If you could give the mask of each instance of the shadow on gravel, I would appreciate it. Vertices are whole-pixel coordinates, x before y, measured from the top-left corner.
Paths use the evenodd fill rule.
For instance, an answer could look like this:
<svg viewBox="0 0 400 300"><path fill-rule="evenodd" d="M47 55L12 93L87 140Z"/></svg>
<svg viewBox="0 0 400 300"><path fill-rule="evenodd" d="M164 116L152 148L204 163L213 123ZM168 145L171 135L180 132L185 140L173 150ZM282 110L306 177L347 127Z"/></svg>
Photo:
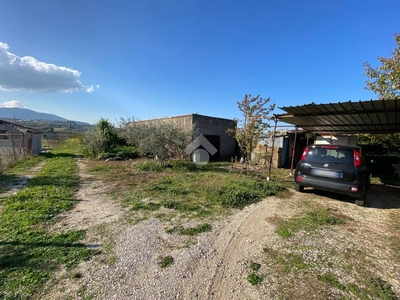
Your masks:
<svg viewBox="0 0 400 300"><path fill-rule="evenodd" d="M393 209L400 208L400 186L396 186L379 184L371 184L369 191L367 193L365 207L368 208ZM343 202L355 204L355 199L348 196L320 190L312 189L305 189L303 194L313 194L329 198Z"/></svg>

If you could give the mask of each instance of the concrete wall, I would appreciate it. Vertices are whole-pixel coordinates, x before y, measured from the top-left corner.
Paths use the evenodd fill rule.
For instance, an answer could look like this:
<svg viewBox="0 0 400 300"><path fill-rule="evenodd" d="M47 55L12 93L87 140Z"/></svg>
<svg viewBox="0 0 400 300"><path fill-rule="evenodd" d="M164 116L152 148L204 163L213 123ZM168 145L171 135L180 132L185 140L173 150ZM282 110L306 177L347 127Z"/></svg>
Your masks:
<svg viewBox="0 0 400 300"><path fill-rule="evenodd" d="M235 156L236 148L236 140L233 134L228 132L228 130L233 130L236 124L235 121L227 119L210 117L196 114L193 114L192 117L193 124L195 124L195 129L200 133L204 135L209 135L220 136L219 157L225 159Z"/></svg>

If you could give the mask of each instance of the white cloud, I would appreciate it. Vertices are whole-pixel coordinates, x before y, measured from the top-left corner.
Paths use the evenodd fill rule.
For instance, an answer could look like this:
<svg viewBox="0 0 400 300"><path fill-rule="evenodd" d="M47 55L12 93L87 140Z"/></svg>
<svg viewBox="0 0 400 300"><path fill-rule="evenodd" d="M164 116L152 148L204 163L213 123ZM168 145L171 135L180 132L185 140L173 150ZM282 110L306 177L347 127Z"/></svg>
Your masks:
<svg viewBox="0 0 400 300"><path fill-rule="evenodd" d="M15 100L11 100L11 101L0 103L0 107L9 108L27 108L19 101Z"/></svg>
<svg viewBox="0 0 400 300"><path fill-rule="evenodd" d="M9 46L5 43L0 42L0 90L13 91L24 90L36 92L74 92L81 91L94 92L94 86L85 87L79 80L81 74L79 71L64 67L39 61L33 57L29 56L20 57L8 51Z"/></svg>

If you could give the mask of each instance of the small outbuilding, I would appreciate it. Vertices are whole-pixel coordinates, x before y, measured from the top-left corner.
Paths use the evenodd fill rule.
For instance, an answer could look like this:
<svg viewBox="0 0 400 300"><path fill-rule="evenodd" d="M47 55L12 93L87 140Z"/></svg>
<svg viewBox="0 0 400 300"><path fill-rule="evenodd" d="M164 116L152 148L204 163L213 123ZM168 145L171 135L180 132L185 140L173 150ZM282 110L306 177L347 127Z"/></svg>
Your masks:
<svg viewBox="0 0 400 300"><path fill-rule="evenodd" d="M8 121L0 120L0 147L4 149L13 149L17 151L19 155L36 154L40 154L42 151L42 132L39 130L27 127L9 122Z"/></svg>
<svg viewBox="0 0 400 300"><path fill-rule="evenodd" d="M196 133L202 134L217 150L211 158L214 159L229 159L234 156L235 156L237 148L237 143L233 133L229 131L234 131L236 127L236 123L234 120L194 114L162 118L156 120L169 120L186 128L194 128ZM152 120L138 121L141 122L147 122Z"/></svg>

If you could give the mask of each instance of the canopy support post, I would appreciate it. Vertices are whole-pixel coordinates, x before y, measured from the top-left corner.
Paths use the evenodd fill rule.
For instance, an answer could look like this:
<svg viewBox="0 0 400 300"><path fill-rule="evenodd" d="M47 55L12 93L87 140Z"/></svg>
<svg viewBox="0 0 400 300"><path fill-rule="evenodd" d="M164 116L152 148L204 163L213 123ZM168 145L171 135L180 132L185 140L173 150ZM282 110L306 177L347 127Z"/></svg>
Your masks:
<svg viewBox="0 0 400 300"><path fill-rule="evenodd" d="M295 151L297 139L297 131L298 127L296 125L295 129L295 133L294 142L292 148L291 166L290 173L291 177L293 174L293 169L294 161Z"/></svg>

